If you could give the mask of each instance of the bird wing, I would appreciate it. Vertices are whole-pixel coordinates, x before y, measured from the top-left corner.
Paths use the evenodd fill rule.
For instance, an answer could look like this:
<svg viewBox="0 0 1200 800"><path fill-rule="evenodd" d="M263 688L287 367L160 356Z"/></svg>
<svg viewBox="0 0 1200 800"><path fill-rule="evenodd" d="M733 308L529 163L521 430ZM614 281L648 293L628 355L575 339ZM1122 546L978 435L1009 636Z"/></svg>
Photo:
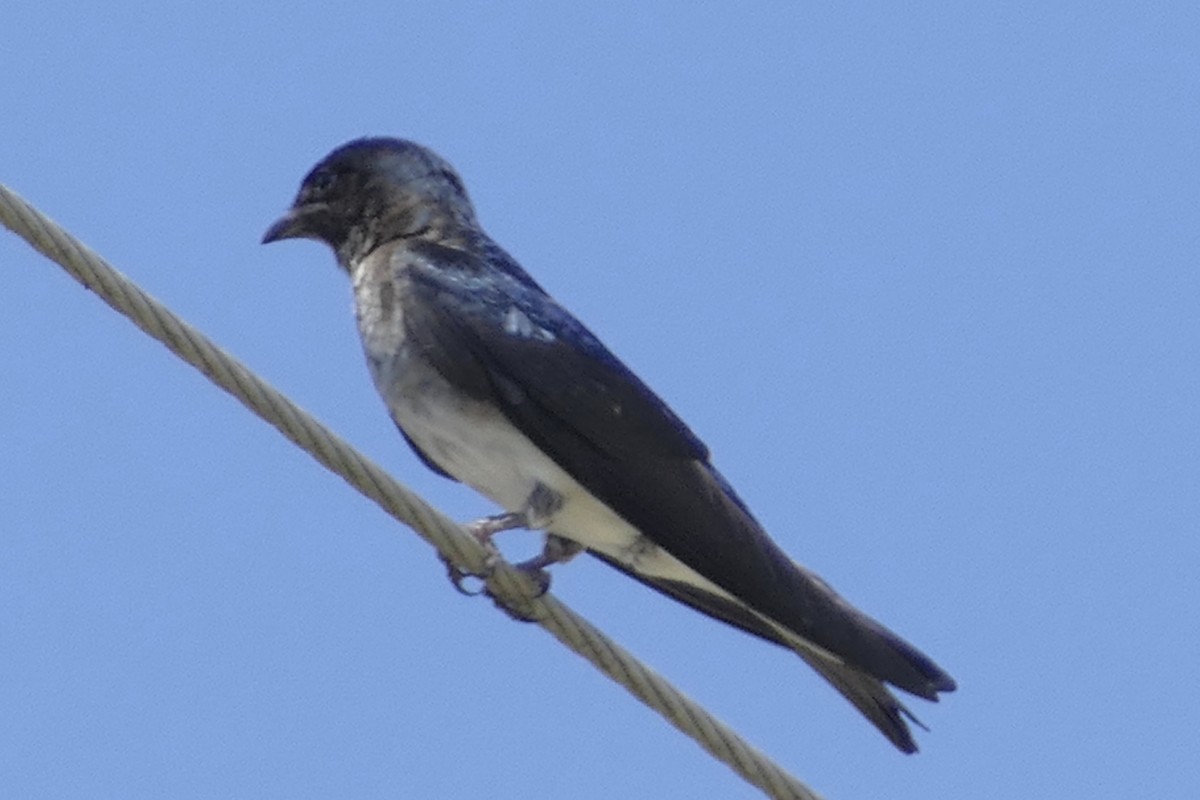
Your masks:
<svg viewBox="0 0 1200 800"><path fill-rule="evenodd" d="M707 449L677 416L585 327L535 285L488 270L466 251L436 247L413 265L403 307L407 335L440 374L463 393L497 406L511 423L580 484L657 545L749 607L832 657L866 674L928 699L955 687L952 679L918 650L843 600L821 579L793 562L766 534L723 478L709 465ZM690 592L666 592L705 613L746 628Z"/></svg>

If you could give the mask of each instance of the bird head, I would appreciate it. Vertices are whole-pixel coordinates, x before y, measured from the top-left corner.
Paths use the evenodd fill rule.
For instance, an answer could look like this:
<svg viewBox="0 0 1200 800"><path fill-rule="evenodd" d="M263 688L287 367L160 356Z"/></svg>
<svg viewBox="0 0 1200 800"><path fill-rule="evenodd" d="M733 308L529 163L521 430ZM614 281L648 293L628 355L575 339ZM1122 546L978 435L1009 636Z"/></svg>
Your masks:
<svg viewBox="0 0 1200 800"><path fill-rule="evenodd" d="M291 208L265 232L262 242L268 243L291 238L308 238L327 243L334 251L340 266L347 271L375 248L394 239L417 238L439 241L450 238L460 231L478 229L474 212L460 177L448 163L428 149L409 141L391 138L365 138L349 142L332 151L307 174Z"/></svg>

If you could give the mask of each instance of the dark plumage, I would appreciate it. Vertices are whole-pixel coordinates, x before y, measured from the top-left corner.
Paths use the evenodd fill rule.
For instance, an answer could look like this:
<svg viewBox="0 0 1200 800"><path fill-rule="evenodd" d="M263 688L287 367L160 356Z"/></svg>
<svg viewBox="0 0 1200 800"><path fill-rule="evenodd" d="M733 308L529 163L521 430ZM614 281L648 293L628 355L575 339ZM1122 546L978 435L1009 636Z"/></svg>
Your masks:
<svg viewBox="0 0 1200 800"><path fill-rule="evenodd" d="M707 448L665 404L481 230L460 178L446 162L420 145L398 139L362 139L337 148L307 175L292 209L268 230L263 242L302 237L326 242L353 281L359 325L371 375L407 441L430 468L474 487L531 526L576 543L610 565L666 595L761 638L794 650L841 692L902 751L917 750L904 717L913 718L885 686L885 682L930 701L956 683L928 657L841 598L821 579L794 562L772 541L709 460Z"/></svg>

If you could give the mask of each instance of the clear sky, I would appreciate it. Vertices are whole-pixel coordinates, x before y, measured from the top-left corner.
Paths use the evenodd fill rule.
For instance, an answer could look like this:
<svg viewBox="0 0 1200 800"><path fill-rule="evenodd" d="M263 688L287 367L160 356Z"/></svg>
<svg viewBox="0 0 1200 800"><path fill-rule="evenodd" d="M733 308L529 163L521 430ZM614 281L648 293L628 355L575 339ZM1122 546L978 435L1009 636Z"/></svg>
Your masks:
<svg viewBox="0 0 1200 800"><path fill-rule="evenodd" d="M556 568L555 592L828 798L1199 797L1200 487L1200 223L1200 13L1194 3L856 4L831 11L752 4L698 12L691 3L568 4L334 3L51 4L9 0L0 14L0 178L452 517L468 520L495 509L424 469L393 430L362 364L346 281L314 243L257 244L313 164L331 148L360 134L400 134L433 147L461 170L486 228L661 394L711 447L716 462L784 548L930 654L958 679L961 689L936 707L915 699L922 753L903 758L795 657L680 608L593 562ZM755 797L758 793L535 626L521 625L453 591L429 548L7 232L0 245L0 795L16 798ZM509 554L527 555L533 539L512 537Z"/></svg>

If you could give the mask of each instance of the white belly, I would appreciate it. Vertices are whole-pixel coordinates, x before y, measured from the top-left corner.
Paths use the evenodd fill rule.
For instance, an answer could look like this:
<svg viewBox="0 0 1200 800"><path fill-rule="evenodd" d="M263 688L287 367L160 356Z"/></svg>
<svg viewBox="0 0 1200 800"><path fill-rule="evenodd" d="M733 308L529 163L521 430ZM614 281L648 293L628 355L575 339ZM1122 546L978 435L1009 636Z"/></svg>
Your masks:
<svg viewBox="0 0 1200 800"><path fill-rule="evenodd" d="M419 395L406 397L408 392L395 392L397 385L393 383L389 406L397 422L429 458L441 468L508 511L528 511L529 497L540 484L558 496L563 502L547 517L530 521L535 527L605 554L645 575L682 581L726 594L680 561L644 539L640 532L593 496L512 425L497 409L457 396L437 376L420 382ZM403 378L396 383L410 384Z"/></svg>
<svg viewBox="0 0 1200 800"><path fill-rule="evenodd" d="M562 499L557 509L544 518L531 520L534 526L602 553L642 574L689 583L720 594L726 593L642 536L640 532L585 489L521 433L495 408L456 396L440 377L428 373L414 382L410 377L424 370L411 362L408 377L394 376L390 382L387 402L396 422L438 466L510 512L527 512L529 499L539 484Z"/></svg>
<svg viewBox="0 0 1200 800"><path fill-rule="evenodd" d="M591 494L524 436L495 407L469 399L457 392L408 345L398 303L384 302L378 283L391 281L390 296L402 291L405 279L402 265L381 253L379 258L356 266L352 272L359 328L372 377L394 420L423 452L443 470L511 512L528 512L529 501L539 484L554 493L561 501L553 511L530 521L533 526L602 553L641 574L687 583L727 597L727 593L657 546Z"/></svg>

